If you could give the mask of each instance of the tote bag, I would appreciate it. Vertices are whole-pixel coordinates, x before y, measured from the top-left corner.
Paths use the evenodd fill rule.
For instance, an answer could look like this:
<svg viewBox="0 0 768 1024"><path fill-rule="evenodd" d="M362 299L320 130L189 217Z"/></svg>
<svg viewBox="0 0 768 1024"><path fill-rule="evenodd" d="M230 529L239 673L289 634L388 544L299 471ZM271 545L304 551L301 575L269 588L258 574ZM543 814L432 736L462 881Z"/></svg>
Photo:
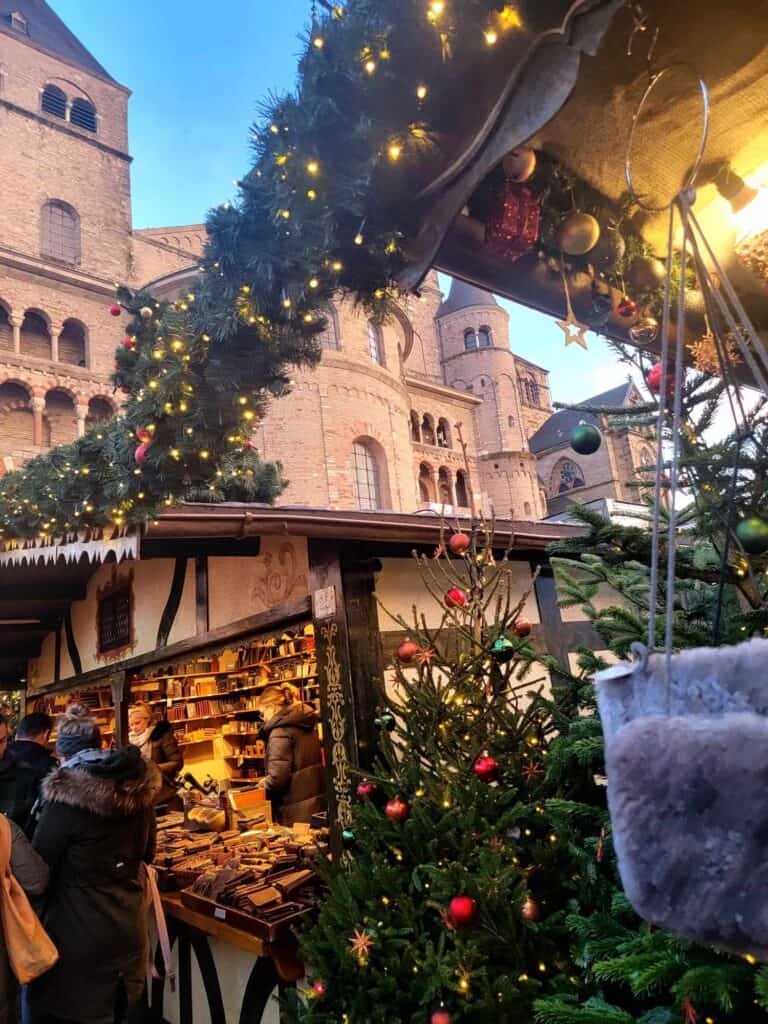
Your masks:
<svg viewBox="0 0 768 1024"><path fill-rule="evenodd" d="M59 953L30 904L26 894L12 872L10 863L11 859L12 833L10 825L6 817L0 814L0 916L9 963L14 974L21 984L26 984L48 971L58 961Z"/></svg>

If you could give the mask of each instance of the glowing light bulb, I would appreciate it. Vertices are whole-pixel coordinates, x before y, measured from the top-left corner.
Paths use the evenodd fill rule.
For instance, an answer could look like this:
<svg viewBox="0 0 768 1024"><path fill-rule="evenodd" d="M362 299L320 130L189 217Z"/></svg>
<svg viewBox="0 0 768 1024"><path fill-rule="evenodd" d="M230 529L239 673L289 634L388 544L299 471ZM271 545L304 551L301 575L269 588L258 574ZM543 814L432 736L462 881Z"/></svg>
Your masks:
<svg viewBox="0 0 768 1024"><path fill-rule="evenodd" d="M389 146L387 151L389 159L394 162L398 161L402 153L402 148L400 144L396 143L391 143Z"/></svg>
<svg viewBox="0 0 768 1024"><path fill-rule="evenodd" d="M424 100L428 94L428 90L426 85L422 84L417 87L416 93L418 100Z"/></svg>
<svg viewBox="0 0 768 1024"><path fill-rule="evenodd" d="M319 287L319 281L315 276L308 281L310 289L315 289Z"/></svg>
<svg viewBox="0 0 768 1024"><path fill-rule="evenodd" d="M375 61L371 57L364 63L364 68L367 74L372 75L375 73L377 65Z"/></svg>
<svg viewBox="0 0 768 1024"><path fill-rule="evenodd" d="M335 272L341 272L343 269L343 264L339 261L334 261L331 266L331 269Z"/></svg>
<svg viewBox="0 0 768 1024"><path fill-rule="evenodd" d="M310 188L307 192L307 198L313 201L317 198L317 194L316 190Z"/></svg>
<svg viewBox="0 0 768 1024"><path fill-rule="evenodd" d="M324 46L324 41L323 37L318 35L318 36L314 37L313 41L313 45L316 49L321 50Z"/></svg>
<svg viewBox="0 0 768 1024"><path fill-rule="evenodd" d="M489 47L495 45L498 40L498 35L496 31L492 29L489 29L485 31L484 35L486 43Z"/></svg>
<svg viewBox="0 0 768 1024"><path fill-rule="evenodd" d="M358 232L354 239L354 244L359 246L364 243L364 238L362 234Z"/></svg>
<svg viewBox="0 0 768 1024"><path fill-rule="evenodd" d="M314 160L308 162L306 167L307 171L310 175L315 176L319 173L319 163Z"/></svg>

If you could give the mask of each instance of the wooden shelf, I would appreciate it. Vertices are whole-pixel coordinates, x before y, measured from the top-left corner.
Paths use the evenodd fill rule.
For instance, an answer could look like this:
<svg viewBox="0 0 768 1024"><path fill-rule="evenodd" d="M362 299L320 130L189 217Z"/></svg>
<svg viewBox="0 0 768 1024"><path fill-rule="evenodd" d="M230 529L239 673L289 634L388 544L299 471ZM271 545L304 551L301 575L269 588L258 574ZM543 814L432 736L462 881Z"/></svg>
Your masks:
<svg viewBox="0 0 768 1024"><path fill-rule="evenodd" d="M217 720L231 717L231 713L227 712L223 713L203 716L198 716L191 718L187 718L172 720L168 718L168 721L171 726L182 725L192 722L198 721Z"/></svg>
<svg viewBox="0 0 768 1024"><path fill-rule="evenodd" d="M280 656L238 667L229 669L194 673L181 673L147 677L135 677L130 683L139 685L176 679L201 678L213 676L225 676L241 674L259 668L283 661L304 657L309 654L315 654L315 650L306 650L293 654Z"/></svg>
<svg viewBox="0 0 768 1024"><path fill-rule="evenodd" d="M225 755L223 759L226 760L234 760L238 761L243 760L254 760L265 761L265 755L241 755Z"/></svg>
<svg viewBox="0 0 768 1024"><path fill-rule="evenodd" d="M147 702L151 705L159 705L164 704L168 706L177 703L208 699L225 699L237 694L259 690L283 683L303 682L317 678L317 673L307 676L275 680L270 680L245 687L240 687L227 691L220 691L213 693L161 698ZM320 685L315 683L313 688Z"/></svg>

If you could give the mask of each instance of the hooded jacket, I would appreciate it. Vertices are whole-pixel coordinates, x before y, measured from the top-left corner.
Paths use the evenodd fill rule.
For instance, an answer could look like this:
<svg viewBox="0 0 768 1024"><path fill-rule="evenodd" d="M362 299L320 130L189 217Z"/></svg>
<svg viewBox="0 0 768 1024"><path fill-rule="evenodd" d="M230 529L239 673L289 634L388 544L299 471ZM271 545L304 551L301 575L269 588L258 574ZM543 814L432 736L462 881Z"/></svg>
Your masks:
<svg viewBox="0 0 768 1024"><path fill-rule="evenodd" d="M84 1024L112 1024L116 1000L138 1001L144 988L148 958L148 925L144 892L144 865L154 857L155 824L153 805L162 783L157 767L144 761L136 747L127 747L112 751L88 751L76 756L45 779L42 788L43 807L33 845L51 869L51 880L43 921L61 956L54 968L29 986L29 1002L33 1014L63 1016Z"/></svg>
<svg viewBox="0 0 768 1024"><path fill-rule="evenodd" d="M325 782L320 743L316 730L317 714L309 707L299 702L280 710L262 728L266 746L265 759L266 788L278 819L287 826L297 822L309 822L313 814L326 810Z"/></svg>
<svg viewBox="0 0 768 1024"><path fill-rule="evenodd" d="M18 739L9 745L8 753L13 762L15 777L15 789L13 807L10 816L25 832L28 836L32 835L36 821L33 817L33 810L40 794L41 785L44 778L57 767L58 762L46 747L32 740Z"/></svg>

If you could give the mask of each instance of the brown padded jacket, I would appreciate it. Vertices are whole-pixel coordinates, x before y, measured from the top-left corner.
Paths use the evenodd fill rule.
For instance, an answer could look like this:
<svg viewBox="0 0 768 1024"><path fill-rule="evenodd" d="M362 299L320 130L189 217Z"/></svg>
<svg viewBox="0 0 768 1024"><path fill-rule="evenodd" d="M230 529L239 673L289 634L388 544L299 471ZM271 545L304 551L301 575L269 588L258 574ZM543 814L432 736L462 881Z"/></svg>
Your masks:
<svg viewBox="0 0 768 1024"><path fill-rule="evenodd" d="M309 822L313 814L326 810L325 775L322 764L321 748L316 728L317 716L313 709L301 703L296 703L281 710L264 725L263 732L266 747L265 760L266 788L276 816L281 823L289 825L299 822Z"/></svg>

